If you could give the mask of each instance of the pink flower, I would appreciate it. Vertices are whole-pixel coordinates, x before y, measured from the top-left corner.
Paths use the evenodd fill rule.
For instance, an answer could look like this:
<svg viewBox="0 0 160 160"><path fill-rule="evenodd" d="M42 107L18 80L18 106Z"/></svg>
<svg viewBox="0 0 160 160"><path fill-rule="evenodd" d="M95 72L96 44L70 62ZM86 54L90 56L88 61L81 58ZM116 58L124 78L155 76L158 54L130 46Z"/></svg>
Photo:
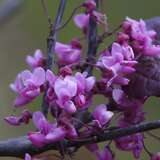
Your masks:
<svg viewBox="0 0 160 160"><path fill-rule="evenodd" d="M44 67L45 63L45 59L41 50L37 49L35 52L33 57L29 55L26 57L26 63L33 69L37 67Z"/></svg>
<svg viewBox="0 0 160 160"><path fill-rule="evenodd" d="M59 42L56 42L55 47L55 51L58 58L58 60L59 64L64 65L68 65L74 63L76 63L80 61L81 50L82 49L78 47L73 44L63 44Z"/></svg>
<svg viewBox="0 0 160 160"><path fill-rule="evenodd" d="M75 78L71 76L67 76L64 78L59 78L55 81L54 90L57 97L57 102L60 107L63 108L67 111L71 113L74 113L76 111L76 107L71 99L75 96L76 96L77 92L77 82Z"/></svg>
<svg viewBox="0 0 160 160"><path fill-rule="evenodd" d="M77 27L78 27L84 31L84 33L87 29L89 24L89 19L90 15L88 14L80 13L82 14L79 14L74 17L74 21Z"/></svg>
<svg viewBox="0 0 160 160"><path fill-rule="evenodd" d="M114 156L111 150L108 146L105 146L104 150L101 152L99 160L114 160Z"/></svg>
<svg viewBox="0 0 160 160"><path fill-rule="evenodd" d="M94 0L85 0L87 1L83 3L83 5L87 10L87 12L89 12L93 11L96 7L96 2L95 4Z"/></svg>
<svg viewBox="0 0 160 160"><path fill-rule="evenodd" d="M114 84L127 85L129 81L126 77L125 79L125 75L133 73L136 70L132 67L138 62L134 61L134 54L132 48L128 45L124 45L124 46L117 43L113 43L112 45L111 54L109 51L105 51L99 59L97 63L97 67L101 68L103 72L103 77L106 78L107 84L107 86L111 86L109 85Z"/></svg>
<svg viewBox="0 0 160 160"><path fill-rule="evenodd" d="M131 44L131 45L133 48L142 54L149 56L155 56L160 54L160 45L153 45L153 40L155 40L156 34L157 33L153 30L147 30L145 22L143 20L137 21L130 18L126 18L126 20L123 24L123 29L126 35L127 33L130 38Z"/></svg>
<svg viewBox="0 0 160 160"><path fill-rule="evenodd" d="M49 123L41 112L35 112L33 115L33 122L36 127L39 131L37 132L32 132L28 134L28 137L32 142L35 146L40 147L44 146L46 144L59 141L60 140L64 139L66 133L65 132L64 128L60 127L56 127L58 126L55 124L53 124Z"/></svg>
<svg viewBox="0 0 160 160"><path fill-rule="evenodd" d="M100 125L100 126L104 126L105 125L110 121L114 114L113 112L109 111L107 111L107 109L106 105L102 104L98 106L97 106L93 113L93 116L95 120L97 120Z"/></svg>
<svg viewBox="0 0 160 160"><path fill-rule="evenodd" d="M136 159L139 159L140 157L140 155L143 149L143 135L139 133L132 135L119 138L115 140L117 148L124 151L132 151L133 154Z"/></svg>
<svg viewBox="0 0 160 160"><path fill-rule="evenodd" d="M31 112L27 111L29 110L24 110L21 115L21 116L18 117L14 116L5 117L5 119L4 120L11 125L18 126L23 123L28 124L30 119L32 118L32 116Z"/></svg>
<svg viewBox="0 0 160 160"><path fill-rule="evenodd" d="M160 152L159 152L155 154L151 157L151 160L160 160Z"/></svg>
<svg viewBox="0 0 160 160"><path fill-rule="evenodd" d="M18 107L18 106L22 106L30 102L40 94L41 90L40 91L41 86L45 83L45 72L43 68L39 67L34 69L33 73L32 73L28 70L26 70L18 74L16 79L15 82L10 85L11 89L15 92L18 93L18 97L16 99L14 103L14 105Z"/></svg>
<svg viewBox="0 0 160 160"><path fill-rule="evenodd" d="M25 159L23 160L32 160L31 156L27 153L25 155Z"/></svg>

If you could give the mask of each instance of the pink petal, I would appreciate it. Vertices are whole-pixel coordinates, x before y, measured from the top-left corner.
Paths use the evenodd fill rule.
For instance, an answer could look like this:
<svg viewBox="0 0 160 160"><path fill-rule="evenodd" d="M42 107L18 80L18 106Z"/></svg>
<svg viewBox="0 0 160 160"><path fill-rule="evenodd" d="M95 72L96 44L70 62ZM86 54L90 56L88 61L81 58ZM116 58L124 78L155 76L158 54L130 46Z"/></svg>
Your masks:
<svg viewBox="0 0 160 160"><path fill-rule="evenodd" d="M86 85L85 85L87 93L88 92L90 92L93 88L95 84L96 78L92 76L93 77L90 77L86 78Z"/></svg>
<svg viewBox="0 0 160 160"><path fill-rule="evenodd" d="M58 128L56 128L51 132L46 135L45 139L50 142L56 142L61 140L64 139L66 133L64 129L60 127Z"/></svg>
<svg viewBox="0 0 160 160"><path fill-rule="evenodd" d="M76 107L72 101L67 101L66 103L65 101L64 108L68 113L72 114L76 112Z"/></svg>
<svg viewBox="0 0 160 160"><path fill-rule="evenodd" d="M25 155L25 159L23 160L32 160L31 156L27 153Z"/></svg>
<svg viewBox="0 0 160 160"><path fill-rule="evenodd" d="M57 78L52 71L48 69L46 73L46 79L53 88L55 82Z"/></svg>
<svg viewBox="0 0 160 160"><path fill-rule="evenodd" d="M14 102L14 106L19 107L21 107L27 104L33 100L34 99L25 98L27 97L17 96Z"/></svg>
<svg viewBox="0 0 160 160"><path fill-rule="evenodd" d="M41 67L39 67L35 69L32 76L32 79L35 84L35 85L40 86L45 83L45 72L43 68Z"/></svg>
<svg viewBox="0 0 160 160"><path fill-rule="evenodd" d="M90 18L89 14L85 14L81 13L83 14L76 15L73 20L74 20L75 24L81 29L85 29L84 28L88 27L89 21L89 16Z"/></svg>
<svg viewBox="0 0 160 160"><path fill-rule="evenodd" d="M18 117L12 116L8 116L10 117L5 117L5 119L4 120L11 125L17 126L20 125L21 121L20 123L20 118Z"/></svg>
<svg viewBox="0 0 160 160"><path fill-rule="evenodd" d="M42 147L47 143L45 139L45 136L43 134L36 132L32 133L29 133L28 136L29 139L33 144L34 145L38 147Z"/></svg>

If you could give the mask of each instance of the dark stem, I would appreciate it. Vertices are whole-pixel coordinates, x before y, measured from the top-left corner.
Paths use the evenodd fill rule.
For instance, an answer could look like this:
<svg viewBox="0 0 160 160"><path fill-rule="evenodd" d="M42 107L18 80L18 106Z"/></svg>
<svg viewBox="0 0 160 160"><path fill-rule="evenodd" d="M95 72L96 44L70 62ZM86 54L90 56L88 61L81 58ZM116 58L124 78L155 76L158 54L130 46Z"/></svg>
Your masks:
<svg viewBox="0 0 160 160"><path fill-rule="evenodd" d="M97 47L97 25L94 18L91 15L89 20L88 35L88 47L87 56L88 62L93 63L94 61L95 55L96 57ZM89 65L86 65L84 70L89 73L87 74L90 75L92 74L93 66ZM98 0L94 0L96 3L97 9L98 7Z"/></svg>
<svg viewBox="0 0 160 160"><path fill-rule="evenodd" d="M60 27L56 28L56 31L59 30L63 29L70 21L78 9L82 7L82 5L79 6L75 8L74 9L69 17Z"/></svg>
<svg viewBox="0 0 160 160"><path fill-rule="evenodd" d="M66 4L66 1L68 0L61 0L59 4L59 7L57 12L55 21L51 27L51 28L47 41L47 56L46 69L51 69L53 64L54 50L57 37L57 33L56 28L59 27L60 24L63 16ZM43 112L46 117L48 113L48 105L45 99L46 97L46 92L45 92L43 97L42 108L42 112Z"/></svg>
<svg viewBox="0 0 160 160"><path fill-rule="evenodd" d="M147 131L160 128L160 120L156 120L158 121L147 122L135 125L125 128L114 129L105 131L94 136L93 136L83 139L71 141L65 140L62 142L65 147L65 148L74 147L78 148L84 145L92 143L97 143L116 139L125 136L133 134ZM38 154L49 150L57 150L60 148L59 147L58 143L49 144L41 148L38 148L34 146L33 145L28 139L26 136L24 137L16 138L3 141L0 141L0 157L5 156L20 157L24 157L25 153L28 153L32 155Z"/></svg>

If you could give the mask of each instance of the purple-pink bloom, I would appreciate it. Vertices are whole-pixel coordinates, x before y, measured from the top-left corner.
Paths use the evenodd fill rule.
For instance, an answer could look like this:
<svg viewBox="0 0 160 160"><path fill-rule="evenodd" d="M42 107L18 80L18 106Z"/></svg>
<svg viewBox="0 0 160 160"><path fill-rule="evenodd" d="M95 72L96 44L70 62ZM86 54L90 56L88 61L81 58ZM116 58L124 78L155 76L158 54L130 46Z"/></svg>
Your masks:
<svg viewBox="0 0 160 160"><path fill-rule="evenodd" d="M111 86L109 85L113 84L127 85L130 80L126 78L125 75L133 73L135 71L134 66L134 65L138 63L134 60L134 54L132 48L128 45L121 45L117 43L113 43L112 46L111 52L107 51L103 52L97 63L97 67L101 69L103 73L102 76L106 79L107 85L107 86Z"/></svg>
<svg viewBox="0 0 160 160"><path fill-rule="evenodd" d="M125 33L126 34L130 37L131 45L134 49L135 50L142 54L149 56L155 56L160 54L160 45L155 45L153 44L153 40L155 40L156 34L157 33L153 30L148 30L144 21L143 20L137 21L130 18L126 18L126 19L123 24L123 29Z"/></svg>
<svg viewBox="0 0 160 160"><path fill-rule="evenodd" d="M18 74L16 78L15 82L10 85L11 89L18 94L18 95L15 101L14 100L14 105L18 107L22 106L30 102L39 95L41 91L41 87L45 82L45 72L43 68L39 67L34 69L33 73L28 70L26 70Z"/></svg>
<svg viewBox="0 0 160 160"><path fill-rule="evenodd" d="M63 108L70 113L74 113L76 111L76 107L73 102L72 99L75 95L76 97L77 91L77 83L76 79L72 76L67 76L64 78L61 77L59 78L55 81L54 90L57 97L57 100L56 101L59 106L59 107Z"/></svg>
<svg viewBox="0 0 160 160"><path fill-rule="evenodd" d="M21 115L17 117L18 116L11 116L5 117L5 119L4 120L11 125L18 126L22 124L23 123L28 124L30 119L32 118L32 113L30 111L26 110L24 110L21 114Z"/></svg>
<svg viewBox="0 0 160 160"><path fill-rule="evenodd" d="M111 150L108 146L105 146L105 147L101 153L100 154L100 158L99 156L98 160L114 160L114 156Z"/></svg>
<svg viewBox="0 0 160 160"><path fill-rule="evenodd" d="M55 47L55 52L58 58L58 61L60 65L67 65L79 62L80 61L81 53L81 48L79 46L75 45L75 43L68 44L64 44L59 42L56 42Z"/></svg>
<svg viewBox="0 0 160 160"><path fill-rule="evenodd" d="M139 159L142 151L143 149L143 135L139 133L136 133L136 134L123 137L116 139L115 142L118 149L125 151L132 151L133 154L136 159Z"/></svg>
<svg viewBox="0 0 160 160"><path fill-rule="evenodd" d="M109 111L107 111L107 106L103 104L102 104L98 106L97 106L94 111L93 114L94 119L97 120L100 125L100 126L104 126L105 125L110 121L114 114L113 112Z"/></svg>
<svg viewBox="0 0 160 160"><path fill-rule="evenodd" d="M57 127L57 125L55 124L49 123L41 112L35 112L33 115L33 122L36 127L39 131L37 132L32 132L28 134L28 137L35 146L40 147L44 146L46 144L58 141L64 139L66 133L63 127Z"/></svg>
<svg viewBox="0 0 160 160"><path fill-rule="evenodd" d="M91 12L92 11L96 8L96 4L94 0L86 0L83 4L83 5L87 10L87 12Z"/></svg>
<svg viewBox="0 0 160 160"><path fill-rule="evenodd" d="M80 13L82 14L79 14L73 17L75 18L73 19L75 24L77 24L75 25L84 31L84 33L85 33L88 27L89 23L90 14Z"/></svg>
<svg viewBox="0 0 160 160"><path fill-rule="evenodd" d="M151 157L151 160L160 160L160 152L159 152L155 154Z"/></svg>
<svg viewBox="0 0 160 160"><path fill-rule="evenodd" d="M28 55L26 58L26 63L33 69L37 68L38 67L44 67L45 63L45 59L41 50L39 49L37 49L34 54L34 56Z"/></svg>
<svg viewBox="0 0 160 160"><path fill-rule="evenodd" d="M25 155L25 159L23 160L32 160L32 158L27 152Z"/></svg>

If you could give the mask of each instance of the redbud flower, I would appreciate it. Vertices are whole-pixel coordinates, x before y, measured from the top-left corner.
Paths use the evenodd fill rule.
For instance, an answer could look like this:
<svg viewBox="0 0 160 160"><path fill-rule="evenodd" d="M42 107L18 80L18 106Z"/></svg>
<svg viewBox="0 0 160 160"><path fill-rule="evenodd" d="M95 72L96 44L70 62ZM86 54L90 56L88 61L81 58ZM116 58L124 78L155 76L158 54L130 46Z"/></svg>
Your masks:
<svg viewBox="0 0 160 160"><path fill-rule="evenodd" d="M100 158L97 159L99 160L114 160L114 156L112 152L108 146L105 146L104 150L100 153Z"/></svg>
<svg viewBox="0 0 160 160"><path fill-rule="evenodd" d="M111 53L108 51L103 52L97 63L97 66L102 69L103 73L103 77L106 78L107 84L109 87L112 83L114 84L127 85L129 81L128 79L124 77L127 74L133 73L135 70L133 67L137 62L133 60L134 56L133 50L132 49L129 45L125 46L121 45L117 43L113 43L112 46Z"/></svg>
<svg viewBox="0 0 160 160"><path fill-rule="evenodd" d="M58 60L59 64L64 65L68 65L74 63L76 63L80 61L81 49L82 48L77 47L76 49L75 45L69 44L70 45L66 44L63 44L59 42L56 42L55 47L55 52L58 58Z"/></svg>
<svg viewBox="0 0 160 160"><path fill-rule="evenodd" d="M143 20L137 21L130 18L126 18L126 20L123 24L123 28L125 33L129 35L131 42L132 47L136 50L142 54L149 56L155 56L160 54L160 46L158 45L153 45L153 40L154 40L156 36L156 32L153 30L147 30L145 22Z"/></svg>
<svg viewBox="0 0 160 160"><path fill-rule="evenodd" d="M33 69L37 67L44 67L45 63L45 59L41 50L37 49L34 54L34 56L32 56L28 55L26 58L26 63Z"/></svg>
<svg viewBox="0 0 160 160"><path fill-rule="evenodd" d="M44 145L49 143L58 141L63 139L65 135L65 130L61 127L57 127L56 124L53 124L49 123L41 112L35 112L33 115L33 122L36 127L39 131L40 132L32 132L28 134L28 137L32 142L35 146L40 147L44 146Z"/></svg>
<svg viewBox="0 0 160 160"><path fill-rule="evenodd" d="M106 105L102 104L98 106L97 106L94 111L93 114L94 119L98 121L102 127L103 126L106 125L111 119L114 114L113 112L109 111L107 111L107 109Z"/></svg>
<svg viewBox="0 0 160 160"><path fill-rule="evenodd" d="M119 138L115 140L117 148L124 151L132 151L133 154L136 159L138 159L139 158L141 153L143 149L143 135L139 133L132 135Z"/></svg>
<svg viewBox="0 0 160 160"><path fill-rule="evenodd" d="M59 78L55 81L54 90L56 95L58 99L57 100L58 105L62 108L66 109L66 111L70 111L72 113L76 111L76 108L74 104L71 100L71 98L73 98L77 93L77 83L75 78L71 76L67 76L64 78L65 79Z"/></svg>
<svg viewBox="0 0 160 160"><path fill-rule="evenodd" d="M18 93L18 97L16 99L14 103L14 105L18 107L18 106L22 106L30 102L41 93L40 87L45 83L45 72L43 68L39 67L37 69L36 67L32 74L29 70L26 70L18 74L16 79L15 82L10 85L11 89L15 92Z"/></svg>
<svg viewBox="0 0 160 160"><path fill-rule="evenodd" d="M87 1L83 3L83 5L87 10L87 12L89 12L93 11L96 7L96 2L95 4L94 0L85 0Z"/></svg>
<svg viewBox="0 0 160 160"><path fill-rule="evenodd" d="M151 160L160 160L160 152L159 152L155 154L151 157Z"/></svg>
<svg viewBox="0 0 160 160"><path fill-rule="evenodd" d="M32 116L31 112L27 111L29 110L24 110L21 115L21 116L18 117L14 116L5 117L5 119L4 120L11 125L17 126L23 123L28 124L30 119L32 118Z"/></svg>
<svg viewBox="0 0 160 160"><path fill-rule="evenodd" d="M74 22L76 25L78 27L84 31L84 33L85 33L88 27L89 23L89 18L90 16L91 15L82 13L77 15L74 17Z"/></svg>
<svg viewBox="0 0 160 160"><path fill-rule="evenodd" d="M44 84L45 80L45 72L43 68L39 67L34 70L32 74L29 70L26 70L22 72L19 74L18 75L14 83L10 85L11 89L19 94L15 101L15 106L21 106L30 102L31 101L40 94L40 87Z"/></svg>
<svg viewBox="0 0 160 160"><path fill-rule="evenodd" d="M25 159L23 160L32 160L31 156L27 153L25 155Z"/></svg>

